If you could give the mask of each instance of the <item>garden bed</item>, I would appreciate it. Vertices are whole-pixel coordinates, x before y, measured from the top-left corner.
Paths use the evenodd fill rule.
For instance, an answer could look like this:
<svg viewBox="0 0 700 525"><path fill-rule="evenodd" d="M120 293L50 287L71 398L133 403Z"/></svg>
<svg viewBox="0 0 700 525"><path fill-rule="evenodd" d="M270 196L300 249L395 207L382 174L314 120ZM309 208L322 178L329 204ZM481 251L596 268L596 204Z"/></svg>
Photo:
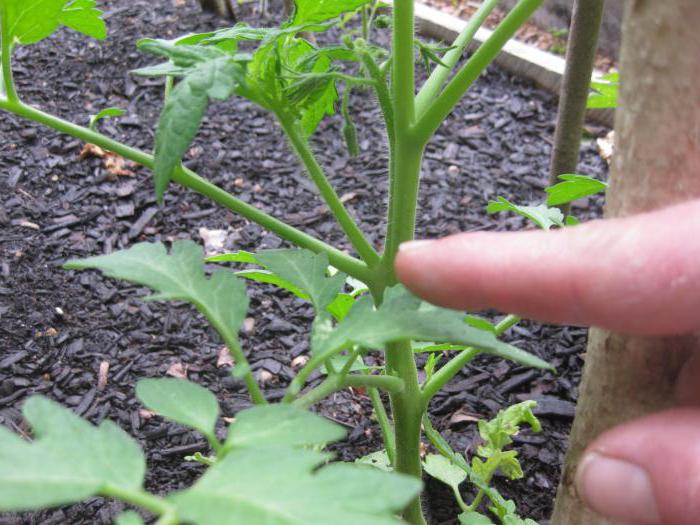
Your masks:
<svg viewBox="0 0 700 525"><path fill-rule="evenodd" d="M139 302L135 288L91 273L73 273L60 269L66 259L107 253L139 242L188 238L201 242L209 231L225 231L224 250L283 247L279 238L175 185L167 192L164 209L156 206L150 172L137 166L105 167L105 160L91 155L80 159L83 143L5 114L0 117L3 138L0 164L0 423L18 431L26 430L20 415L21 403L34 393L43 393L94 422L112 418L141 442L148 454L148 488L162 494L190 484L200 472L199 465L182 461L184 456L206 447L199 435L145 413L133 395L138 378L182 374L217 393L227 418L249 404L242 382L230 376L229 364L219 362L221 342L190 307ZM526 226L520 217L485 215L486 201L500 195L519 203L541 202L546 183L556 106L553 97L490 67L428 148L423 173L418 236L436 237L460 231L521 229ZM143 35L166 38L221 26L226 22L200 13L194 1L170 0L113 0L107 4L110 39L102 45L65 31L39 45L17 49L16 80L24 99L46 110L82 122L106 106L127 108L127 116L101 125L104 131L142 149L150 149L162 98L162 82L131 77L127 71L154 62L133 45ZM508 332L507 339L555 364L558 374L542 373L490 358L479 358L434 399L431 409L435 422L457 451L472 451L477 436L475 418L488 418L505 405L524 399L539 399L544 432L517 436L526 478L514 483L498 482L501 493L517 502L523 514L541 520L549 514L572 418L586 335L585 329L524 323ZM246 101L236 99L213 108L185 164L248 202L346 249L349 245L321 203L270 116ZM340 118L323 121L313 143L344 201L379 248L385 219L386 149L378 112L370 97L354 96L361 147L360 157L349 160L342 139ZM250 286L251 308L242 343L269 399L279 398L301 356L306 355L311 309L299 301L266 286ZM371 405L361 391L344 391L317 406L321 413L348 427L349 439L333 448L341 459L352 459L381 448L379 430L370 418ZM95 499L84 504L31 515L0 515L0 524L107 524L124 505ZM431 483L432 506L436 524L455 516L449 493ZM605 178L607 168L591 142L584 143L581 172ZM600 213L600 201L595 197L573 211L586 219ZM249 7L241 8L242 19L256 20Z"/></svg>

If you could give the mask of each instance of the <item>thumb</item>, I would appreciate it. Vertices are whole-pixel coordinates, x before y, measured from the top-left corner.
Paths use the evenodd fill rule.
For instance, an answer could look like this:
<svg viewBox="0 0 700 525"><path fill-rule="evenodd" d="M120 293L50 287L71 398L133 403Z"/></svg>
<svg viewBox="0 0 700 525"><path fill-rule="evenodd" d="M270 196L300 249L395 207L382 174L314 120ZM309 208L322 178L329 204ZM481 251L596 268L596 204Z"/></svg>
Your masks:
<svg viewBox="0 0 700 525"><path fill-rule="evenodd" d="M603 434L588 448L579 465L576 480L576 487L583 500L595 511L605 517L631 525L697 525L700 514L700 410L684 408L671 410L642 418L615 428Z"/></svg>

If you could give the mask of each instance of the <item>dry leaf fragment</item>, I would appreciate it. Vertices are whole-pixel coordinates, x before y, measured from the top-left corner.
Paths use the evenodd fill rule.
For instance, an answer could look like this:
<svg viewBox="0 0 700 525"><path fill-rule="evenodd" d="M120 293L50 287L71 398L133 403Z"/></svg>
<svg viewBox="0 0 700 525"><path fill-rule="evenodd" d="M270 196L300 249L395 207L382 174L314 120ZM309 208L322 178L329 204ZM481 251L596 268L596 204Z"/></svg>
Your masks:
<svg viewBox="0 0 700 525"><path fill-rule="evenodd" d="M80 160L83 160L88 157L96 157L103 160L103 165L110 175L114 177L121 176L133 176L136 174L125 166L133 167L137 164L127 161L122 157L112 152L110 152L94 144L87 143L83 148L79 156Z"/></svg>
<svg viewBox="0 0 700 525"><path fill-rule="evenodd" d="M149 410L143 409L139 409L138 413L141 418L145 420L148 420L157 415L155 412Z"/></svg>
<svg viewBox="0 0 700 525"><path fill-rule="evenodd" d="M450 418L449 422L449 426L453 426L464 423L471 422L478 422L479 418L461 411L456 411Z"/></svg>
<svg viewBox="0 0 700 525"><path fill-rule="evenodd" d="M596 143L600 156L610 165L613 156L615 151L615 134L614 130L608 133L605 137L597 138Z"/></svg>
<svg viewBox="0 0 700 525"><path fill-rule="evenodd" d="M199 230L199 234L203 241L204 242L205 252L207 256L213 255L222 252L228 233L226 230L211 230L202 226Z"/></svg>
<svg viewBox="0 0 700 525"><path fill-rule="evenodd" d="M255 319L250 317L249 317L244 320L243 325L243 333L247 335L252 335L255 329Z"/></svg>
<svg viewBox="0 0 700 525"><path fill-rule="evenodd" d="M187 379L187 365L183 365L182 363L178 362L173 364L167 369L166 375L181 379Z"/></svg>
<svg viewBox="0 0 700 525"><path fill-rule="evenodd" d="M228 347L222 346L219 351L217 361L217 368L228 368L234 366L234 360Z"/></svg>
<svg viewBox="0 0 700 525"><path fill-rule="evenodd" d="M291 363L291 367L295 370L296 370L304 366L309 360L309 356L305 355L299 355L293 359Z"/></svg>

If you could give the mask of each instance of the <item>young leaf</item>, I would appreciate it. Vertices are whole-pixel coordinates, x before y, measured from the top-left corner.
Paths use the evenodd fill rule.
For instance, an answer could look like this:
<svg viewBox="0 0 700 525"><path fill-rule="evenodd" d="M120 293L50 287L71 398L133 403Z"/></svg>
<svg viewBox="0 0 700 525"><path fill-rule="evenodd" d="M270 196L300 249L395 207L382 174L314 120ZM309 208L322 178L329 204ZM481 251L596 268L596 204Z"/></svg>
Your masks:
<svg viewBox="0 0 700 525"><path fill-rule="evenodd" d="M102 12L95 8L95 0L36 0L32 1L24 0L4 0L9 31L9 35L2 35L14 43L28 45L38 42L49 36L61 25L65 25L77 31L102 40L106 37L106 28L102 19Z"/></svg>
<svg viewBox="0 0 700 525"><path fill-rule="evenodd" d="M244 319L248 306L248 298L245 291L245 286L231 273L225 270L215 271L209 279L205 276L203 249L191 241L175 241L169 255L163 243L139 243L129 249L102 256L70 261L64 267L68 269L98 269L103 271L107 276L122 279L152 288L159 293L150 297L151 300L181 300L193 304L209 321L218 331L230 339L237 340L238 330Z"/></svg>
<svg viewBox="0 0 700 525"><path fill-rule="evenodd" d="M285 249L259 252L256 256L257 260L275 274L307 293L318 312L324 311L334 300L345 284L346 274L337 273L331 277L327 276L329 262L326 254L316 254L307 250Z"/></svg>
<svg viewBox="0 0 700 525"><path fill-rule="evenodd" d="M497 201L490 201L487 207L487 213L491 214L506 211L510 211L527 218L532 221L544 230L549 230L552 226L564 227L564 217L561 211L557 208L550 208L545 205L533 206L522 206L514 205L503 197L499 197Z"/></svg>
<svg viewBox="0 0 700 525"><path fill-rule="evenodd" d="M59 23L81 33L99 40L104 40L107 36L107 31L105 23L102 17L103 13L96 6L96 0L73 0L63 8L58 19Z"/></svg>
<svg viewBox="0 0 700 525"><path fill-rule="evenodd" d="M540 368L551 368L546 362L535 356L498 340L494 334L467 325L464 321L464 314L451 310L429 306L410 294L404 287L398 285L387 290L384 303L375 311L370 297L362 297L355 304L347 316L330 332L312 340L312 350L316 353L330 355L351 344L374 349L381 349L388 343L409 340L428 341L438 343L448 343L472 346L489 353L529 366Z"/></svg>
<svg viewBox="0 0 700 525"><path fill-rule="evenodd" d="M214 262L218 263L223 262L239 263L259 265L262 266L258 261L256 257L253 253L245 251L239 251L237 252L207 257L205 262Z"/></svg>
<svg viewBox="0 0 700 525"><path fill-rule="evenodd" d="M95 427L54 402L42 397L33 397L25 402L23 414L33 428L34 441L27 442L0 425L0 511L23 511L73 503L98 494L108 485L126 491L140 491L144 479L145 459L139 447L125 432L109 421Z"/></svg>
<svg viewBox="0 0 700 525"><path fill-rule="evenodd" d="M360 7L370 2L372 0L295 0L296 7L292 21L292 24L298 26L323 22L338 17L345 12L354 11Z"/></svg>
<svg viewBox="0 0 700 525"><path fill-rule="evenodd" d="M125 109L111 107L102 110L96 114L90 116L89 124L89 128L94 131L96 130L98 122L103 119L117 117L122 116L127 113Z"/></svg>
<svg viewBox="0 0 700 525"><path fill-rule="evenodd" d="M344 319L352 308L355 302L353 295L341 293L336 296L336 298L328 305L327 310L333 317L336 321L340 321Z"/></svg>
<svg viewBox="0 0 700 525"><path fill-rule="evenodd" d="M263 270L242 270L236 272L236 275L245 279L256 282L271 284L288 291L301 299L308 301L310 300L309 295L299 288L290 282L269 271Z"/></svg>
<svg viewBox="0 0 700 525"><path fill-rule="evenodd" d="M243 81L245 72L243 67L226 55L199 63L179 82L167 98L161 116L156 134L154 175L157 200L162 203L165 190L173 174L198 131L210 100L225 100L231 96L238 85Z"/></svg>
<svg viewBox="0 0 700 525"><path fill-rule="evenodd" d="M559 177L563 182L559 183L545 189L548 196L546 203L549 206L556 206L567 203L592 195L607 191L608 184L597 180L591 177L574 174L559 175Z"/></svg>
<svg viewBox="0 0 700 525"><path fill-rule="evenodd" d="M591 81L591 89L594 91L588 96L587 108L592 109L597 109L616 108L618 105L618 101L620 81L619 72L614 72L605 75L598 80Z"/></svg>
<svg viewBox="0 0 700 525"><path fill-rule="evenodd" d="M481 437L485 440L485 444L478 449L479 454L483 457L489 457L497 452L501 451L507 446L512 443L511 437L519 432L520 426L523 422L529 424L533 431L537 432L541 431L541 424L532 411L537 405L536 401L528 400L499 411L496 417L489 421L479 421L479 430Z"/></svg>
<svg viewBox="0 0 700 525"><path fill-rule="evenodd" d="M460 499L459 491L459 485L467 480L467 473L461 468L442 455L432 454L428 454L423 462L423 466L427 474L451 487L456 496Z"/></svg>
<svg viewBox="0 0 700 525"><path fill-rule="evenodd" d="M477 512L466 512L458 515L459 523L462 525L494 525L492 521L486 516Z"/></svg>
<svg viewBox="0 0 700 525"><path fill-rule="evenodd" d="M192 488L170 498L183 520L203 525L273 524L278 525L324 525L331 523L338 525L397 525L395 514L411 501L420 491L420 482L414 478L349 464L335 464L318 469L329 459L326 454L303 449L253 447L233 451L206 472Z"/></svg>
<svg viewBox="0 0 700 525"><path fill-rule="evenodd" d="M161 379L146 379L139 381L136 387L136 394L139 400L149 409L164 417L181 424L196 429L208 438L215 438L215 427L219 412L219 406L216 398L209 390L189 381L171 378L163 378Z"/></svg>
<svg viewBox="0 0 700 525"><path fill-rule="evenodd" d="M346 433L342 427L322 417L308 411L285 404L273 404L265 406L255 407L239 412L229 431L225 445L226 450L265 446L285 446L296 447L310 445L323 445L343 439Z"/></svg>
<svg viewBox="0 0 700 525"><path fill-rule="evenodd" d="M369 465L383 471L388 472L394 471L391 466L388 455L385 449L368 454L355 460L355 464Z"/></svg>

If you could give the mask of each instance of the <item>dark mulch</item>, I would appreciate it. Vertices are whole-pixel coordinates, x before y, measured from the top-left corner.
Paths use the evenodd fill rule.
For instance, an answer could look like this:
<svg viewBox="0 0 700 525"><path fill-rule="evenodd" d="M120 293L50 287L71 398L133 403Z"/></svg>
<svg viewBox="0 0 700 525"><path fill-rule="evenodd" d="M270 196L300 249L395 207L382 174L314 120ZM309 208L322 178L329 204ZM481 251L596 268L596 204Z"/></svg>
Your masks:
<svg viewBox="0 0 700 525"><path fill-rule="evenodd" d="M0 170L0 423L16 430L26 430L19 411L29 394L45 394L94 422L112 418L138 439L148 452L148 488L163 494L189 485L201 471L198 466L182 461L183 456L204 447L200 436L142 413L132 391L138 378L164 376L173 365L182 364L189 378L215 391L227 417L249 404L242 384L216 363L221 343L190 307L139 302L142 290L89 273L71 273L59 267L66 259L105 253L145 240L201 239L200 228L226 231L226 249L274 248L284 245L277 237L181 188L171 187L163 210L156 207L148 171L134 166L135 177L110 177L99 159L78 160L81 142L2 114ZM555 103L551 96L490 67L427 150L419 215L419 236L436 237L460 231L521 229L525 221L507 216L488 217L483 210L488 199L501 195L522 203L541 202L552 140ZM103 125L104 131L130 144L150 150L162 92L160 82L130 77L127 71L154 61L135 50L134 43L141 36L167 37L215 28L225 22L199 13L193 0L177 8L175 0L114 0L107 3L111 38L102 45L63 31L49 41L17 51L17 82L26 101L80 123L104 106L126 107L126 117ZM572 417L586 336L584 329L524 323L510 331L507 339L553 362L559 374L540 373L492 359L480 359L466 369L430 406L435 421L458 451L473 451L477 431L471 416L490 417L507 404L529 398L539 398L544 430L539 436L526 432L516 439L527 477L522 482L497 481L504 494L516 500L524 514L543 520L550 511ZM345 249L348 241L321 208L312 186L289 151L277 126L266 113L245 101L235 100L215 106L187 160L188 166L242 198ZM357 96L353 99L361 129L361 156L350 161L340 138L341 121L333 117L323 123L313 143L341 196L377 245L385 222L386 150L377 110L370 97ZM308 351L309 308L284 294L263 286L250 286L252 304L244 342L257 376L267 378L266 395L275 400L293 375L292 360ZM342 391L320 405L321 412L349 427L349 439L334 448L342 459L352 459L381 447L377 429L368 417L370 404L361 394ZM108 524L123 505L95 499L84 504L31 515L0 517L2 524ZM437 524L455 516L449 493L435 483L429 484ZM584 143L582 172L605 177L606 167L590 143ZM577 211L590 217L600 210L595 198ZM107 387L98 389L99 368L109 367Z"/></svg>

